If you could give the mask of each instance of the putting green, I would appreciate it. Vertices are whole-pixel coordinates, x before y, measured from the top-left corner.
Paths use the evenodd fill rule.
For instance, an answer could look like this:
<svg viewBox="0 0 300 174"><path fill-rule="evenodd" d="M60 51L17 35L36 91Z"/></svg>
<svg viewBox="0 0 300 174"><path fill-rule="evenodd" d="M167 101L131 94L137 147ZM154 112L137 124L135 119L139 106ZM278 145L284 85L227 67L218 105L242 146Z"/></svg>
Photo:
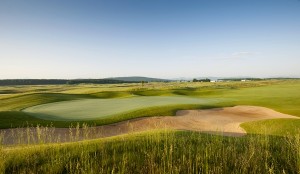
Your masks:
<svg viewBox="0 0 300 174"><path fill-rule="evenodd" d="M23 111L31 115L42 119L51 120L60 120L64 121L71 120L90 120L102 118L111 116L125 112L129 112L135 110L156 106L174 105L183 104L211 104L220 101L220 99L205 99L189 97L179 96L149 96L145 97L139 97L116 99L84 99L68 101L57 102L53 103L45 104L35 106L24 109Z"/></svg>

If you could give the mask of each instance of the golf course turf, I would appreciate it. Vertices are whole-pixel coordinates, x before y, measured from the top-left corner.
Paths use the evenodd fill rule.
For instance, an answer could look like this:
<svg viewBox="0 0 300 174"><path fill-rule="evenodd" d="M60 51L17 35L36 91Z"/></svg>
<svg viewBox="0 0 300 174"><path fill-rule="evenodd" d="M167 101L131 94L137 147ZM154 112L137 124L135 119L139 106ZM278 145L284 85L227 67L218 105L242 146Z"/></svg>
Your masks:
<svg viewBox="0 0 300 174"><path fill-rule="evenodd" d="M149 96L147 97L136 97L116 99L86 99L58 102L40 105L35 106L24 109L23 112L27 113L38 118L50 120L58 120L63 121L70 120L89 120L112 116L122 113L158 106L177 105L197 104L198 105L208 105L216 103L222 100L220 99L206 99L188 97L180 96Z"/></svg>
<svg viewBox="0 0 300 174"><path fill-rule="evenodd" d="M67 127L78 122L81 124L85 122L90 125L103 125L140 117L153 116L166 116L175 115L177 110L194 109L206 109L220 107L226 107L240 105L249 105L266 107L282 113L298 116L300 116L300 80L267 80L265 81L233 82L203 83L189 83L185 82L181 83L174 82L170 83L149 83L142 86L139 84L105 85L52 85L30 86L16 86L0 87L5 91L5 95L0 95L0 128L4 128L23 127L41 125L43 126L52 125L56 127ZM52 112L46 112L47 109Z"/></svg>

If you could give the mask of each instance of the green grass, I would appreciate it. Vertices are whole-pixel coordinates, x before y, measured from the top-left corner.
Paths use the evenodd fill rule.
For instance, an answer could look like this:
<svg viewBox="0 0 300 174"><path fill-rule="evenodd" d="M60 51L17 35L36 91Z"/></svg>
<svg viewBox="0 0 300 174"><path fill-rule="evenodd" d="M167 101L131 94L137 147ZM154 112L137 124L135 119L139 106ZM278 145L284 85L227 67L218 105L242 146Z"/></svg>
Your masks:
<svg viewBox="0 0 300 174"><path fill-rule="evenodd" d="M254 105L267 107L283 113L300 116L300 80L273 81L269 81L249 82L232 82L210 83L149 83L142 87L138 84L121 85L71 85L53 86L49 85L41 86L25 86L5 87L0 90L9 91L18 91L18 94L6 95L0 98L0 128L5 128L27 125L27 121L34 124L39 121L44 125L52 122L59 127L69 126L71 122L46 121L32 117L20 112L22 109L37 105L63 101L67 101L83 99L94 99L98 98L105 99L129 99L135 96L176 96L180 95L186 97L196 97L209 99L220 98L225 99L223 103L213 104L217 107L240 105ZM169 115L167 111L171 108L184 108L185 104L180 107L178 103L176 106L167 106L156 108L151 108L152 106L148 106L149 108L144 108L128 110L124 110L124 112L115 114L110 120L106 118L101 120L95 119L93 124L101 125L105 123L110 123L136 117L160 115ZM32 93L35 91L42 91L46 93ZM197 107L201 107L200 103ZM9 111L17 111L15 112L7 112ZM156 112L151 110L156 109ZM10 116L11 120L7 119ZM20 92L25 91L24 94Z"/></svg>
<svg viewBox="0 0 300 174"><path fill-rule="evenodd" d="M23 110L25 112L31 115L41 119L66 121L75 120L96 120L101 118L114 117L112 116L123 114L121 113L135 112L142 109L149 108L157 106L180 105L194 104L195 105L207 105L216 103L222 101L221 99L206 99L196 98L181 96L149 96L145 97L136 97L117 99L88 99L76 100L60 102L52 103L30 107Z"/></svg>
<svg viewBox="0 0 300 174"><path fill-rule="evenodd" d="M81 123L87 122L90 125L102 125L114 123L130 119L142 117L159 116L172 116L176 115L176 111L180 110L197 109L207 109L219 107L221 106L217 105L218 104L208 105L188 104L190 105L176 105L160 106L156 106L148 108L146 108L134 111L127 112L115 115L115 116L105 118L91 121L81 121Z"/></svg>
<svg viewBox="0 0 300 174"><path fill-rule="evenodd" d="M38 125L41 126L47 126L52 125L59 128L67 127L67 128L78 123L82 125L85 123L89 125L98 126L109 124L136 118L140 117L159 116L171 116L176 115L176 111L180 110L195 109L206 109L220 107L218 104L212 105L189 105L176 105L158 106L141 109L118 114L112 116L94 120L76 121L56 121L40 119L20 111L4 111L0 112L0 129L10 128L25 127L31 126L34 127Z"/></svg>
<svg viewBox="0 0 300 174"><path fill-rule="evenodd" d="M0 121L1 119L0 125L0 129L13 128L24 127L33 126L31 127L36 127L37 125L44 126L48 126L53 125L57 127L68 127L72 124L77 124L74 122L68 122L52 121L40 119L29 115L23 112L19 111L1 111L0 114Z"/></svg>
<svg viewBox="0 0 300 174"><path fill-rule="evenodd" d="M94 93L90 95L97 97L98 98L110 99L108 98L118 98L127 97L131 97L134 95L129 91L102 91L104 92Z"/></svg>
<svg viewBox="0 0 300 174"><path fill-rule="evenodd" d="M73 100L87 98L93 98L92 96L88 95L77 95L71 94L51 93L32 93L34 94L29 94L14 96L3 99L0 99L0 111L18 111L23 109L29 107L42 104L55 102Z"/></svg>
<svg viewBox="0 0 300 174"><path fill-rule="evenodd" d="M300 119L273 119L269 120L265 120L249 122L241 124L241 127L245 129L248 133L255 134L263 134L280 136L287 135L291 135L300 134Z"/></svg>
<svg viewBox="0 0 300 174"><path fill-rule="evenodd" d="M0 125L0 129L2 128L26 127L28 123L30 125L44 124L44 120L36 118L22 112L18 111L3 111L1 112L0 113L0 117L1 121ZM46 122L48 122L47 120Z"/></svg>
<svg viewBox="0 0 300 174"><path fill-rule="evenodd" d="M142 96L169 96L171 95L169 90L158 90L156 89L152 90L154 89L150 90L152 89L148 90L144 90L138 89L140 90L132 90L131 93L135 95Z"/></svg>
<svg viewBox="0 0 300 174"><path fill-rule="evenodd" d="M230 90L225 93L221 95L215 95L212 97L216 97L229 98L235 100L232 104L239 105L251 105L262 106L270 108L280 112L297 116L300 116L300 85L300 81L297 83L286 83L284 84L267 86L250 88L243 88L234 90Z"/></svg>
<svg viewBox="0 0 300 174"><path fill-rule="evenodd" d="M39 145L25 147L7 148L0 149L0 172L3 173L156 173L212 173L216 174L221 173L300 173L300 135L292 137L280 137L252 135L240 138L209 135L189 132L173 131L162 131L160 132L151 132L121 136L110 138L73 143L61 144Z"/></svg>

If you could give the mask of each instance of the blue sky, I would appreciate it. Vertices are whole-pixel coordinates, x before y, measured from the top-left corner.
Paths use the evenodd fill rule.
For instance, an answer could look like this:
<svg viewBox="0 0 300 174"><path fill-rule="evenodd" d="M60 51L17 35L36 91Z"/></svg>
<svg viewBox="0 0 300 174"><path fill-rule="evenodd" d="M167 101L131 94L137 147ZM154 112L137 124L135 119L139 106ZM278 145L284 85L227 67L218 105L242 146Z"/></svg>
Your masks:
<svg viewBox="0 0 300 174"><path fill-rule="evenodd" d="M241 76L264 77L300 77L300 1L296 0L199 0L195 1L171 0L107 0L103 1L61 0L42 1L38 0L1 0L0 5L0 79L13 78L97 78L121 76L147 76L165 78L214 76L223 77Z"/></svg>

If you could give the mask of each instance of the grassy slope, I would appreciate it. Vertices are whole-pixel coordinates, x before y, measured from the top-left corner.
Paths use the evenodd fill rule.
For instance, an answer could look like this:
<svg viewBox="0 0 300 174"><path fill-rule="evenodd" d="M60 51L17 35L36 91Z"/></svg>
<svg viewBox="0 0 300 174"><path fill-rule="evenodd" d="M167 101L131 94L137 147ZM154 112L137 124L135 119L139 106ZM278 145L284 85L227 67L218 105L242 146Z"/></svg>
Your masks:
<svg viewBox="0 0 300 174"><path fill-rule="evenodd" d="M254 88L247 88L229 91L221 96L225 98L232 98L236 100L233 104L240 105L252 105L268 107L280 112L297 116L300 116L300 91L299 93L300 87L300 83L293 84L282 84L278 85L266 86Z"/></svg>
<svg viewBox="0 0 300 174"><path fill-rule="evenodd" d="M283 137L257 136L253 135L240 138L216 136L187 132L169 132L163 131L161 132L143 133L96 140L73 143L62 144L40 145L18 148L0 149L0 172L3 173L103 173L300 173L299 155L300 141L299 137L281 138Z"/></svg>
<svg viewBox="0 0 300 174"><path fill-rule="evenodd" d="M236 100L231 103L233 105L249 105L262 106L270 108L280 112L297 116L300 116L300 93L299 91L300 87L300 83L296 82L288 83L284 82L283 84L267 86L252 88L248 88L229 91L221 95L217 97L232 98ZM276 119L272 120L268 120L258 121L246 123L241 124L241 127L245 129L248 133L258 134L279 135L295 134L300 132L300 120L290 119ZM225 105L229 104L228 101Z"/></svg>
<svg viewBox="0 0 300 174"><path fill-rule="evenodd" d="M21 95L10 97L3 99L0 100L0 111L19 111L23 109L28 107L37 105L42 104L55 102L62 101L72 100L86 98L92 98L92 96L88 95L76 95L70 94L52 93L36 93L32 94L29 94Z"/></svg>
<svg viewBox="0 0 300 174"><path fill-rule="evenodd" d="M20 95L9 97L0 100L0 128L22 127L30 125L36 126L38 124L45 126L49 125L53 122L50 121L39 119L31 116L21 111L24 108L36 105L54 102L72 100L83 98L88 98L86 97L92 98L88 95L75 95L69 94L49 93L36 93L30 94ZM55 122L54 124L60 127L70 126L69 124L64 122Z"/></svg>
<svg viewBox="0 0 300 174"><path fill-rule="evenodd" d="M221 107L216 104L214 105L194 105L191 104L187 105L176 105L162 106L158 106L147 108L129 112L116 115L113 117L106 118L88 122L91 125L95 124L96 125L103 125L118 122L122 121L139 117L159 116L169 116L176 115L176 111L180 110L197 109L206 109L219 107Z"/></svg>
<svg viewBox="0 0 300 174"><path fill-rule="evenodd" d="M74 125L78 124L76 123L78 122L70 122L56 121L52 121L40 119L29 115L23 112L19 111L4 111L0 112L0 129L12 128L25 127L34 127L38 125L43 126L50 126L52 125L56 127L68 127L73 124ZM94 123L89 123L90 125L94 125Z"/></svg>
<svg viewBox="0 0 300 174"><path fill-rule="evenodd" d="M255 134L260 134L275 135L279 136L286 135L292 135L299 134L300 132L300 119L272 119L270 120L265 120L250 122L245 123L241 124L241 128L242 126L248 133Z"/></svg>

